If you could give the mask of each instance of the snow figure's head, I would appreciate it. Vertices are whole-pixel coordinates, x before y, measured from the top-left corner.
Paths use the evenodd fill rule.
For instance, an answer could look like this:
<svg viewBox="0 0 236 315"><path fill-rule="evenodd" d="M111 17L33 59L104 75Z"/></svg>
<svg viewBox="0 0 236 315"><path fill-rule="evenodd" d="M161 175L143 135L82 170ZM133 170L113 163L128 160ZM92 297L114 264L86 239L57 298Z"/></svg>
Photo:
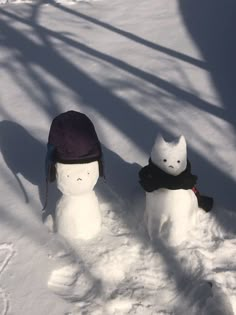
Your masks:
<svg viewBox="0 0 236 315"><path fill-rule="evenodd" d="M78 195L90 192L94 189L99 177L99 166L98 161L88 163L72 164L68 164L56 163L56 176L57 186L60 191L65 195Z"/></svg>
<svg viewBox="0 0 236 315"><path fill-rule="evenodd" d="M176 176L183 172L187 166L187 149L186 142L184 136L180 136L177 141L171 142L166 142L161 135L158 135L153 146L151 154L151 158L152 162L162 170L167 173L171 175Z"/></svg>

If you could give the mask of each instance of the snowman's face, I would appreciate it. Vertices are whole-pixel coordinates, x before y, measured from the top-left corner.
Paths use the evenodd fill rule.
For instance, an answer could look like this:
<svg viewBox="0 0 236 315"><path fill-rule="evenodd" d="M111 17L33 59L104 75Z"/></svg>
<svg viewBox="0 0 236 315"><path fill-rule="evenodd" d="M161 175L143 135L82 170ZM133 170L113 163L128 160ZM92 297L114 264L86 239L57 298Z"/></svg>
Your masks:
<svg viewBox="0 0 236 315"><path fill-rule="evenodd" d="M58 189L65 195L79 195L84 193L91 192L96 184L99 177L99 169L98 160L93 162L80 164L68 164L56 163L56 180Z"/></svg>
<svg viewBox="0 0 236 315"><path fill-rule="evenodd" d="M187 165L187 154L186 141L183 135L178 140L173 142L166 142L160 134L157 137L151 153L151 158L152 162L162 170L168 174L175 176L179 175L181 173L186 169Z"/></svg>

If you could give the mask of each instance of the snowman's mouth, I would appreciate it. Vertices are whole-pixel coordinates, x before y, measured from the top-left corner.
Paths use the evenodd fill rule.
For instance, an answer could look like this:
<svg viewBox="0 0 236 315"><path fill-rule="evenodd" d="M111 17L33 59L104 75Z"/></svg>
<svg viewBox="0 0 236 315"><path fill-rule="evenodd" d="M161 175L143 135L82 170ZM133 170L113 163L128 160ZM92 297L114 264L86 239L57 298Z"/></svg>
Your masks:
<svg viewBox="0 0 236 315"><path fill-rule="evenodd" d="M82 179L81 178L77 178L77 181L82 181Z"/></svg>
<svg viewBox="0 0 236 315"><path fill-rule="evenodd" d="M174 168L173 169L175 168L171 165L167 166L170 168Z"/></svg>

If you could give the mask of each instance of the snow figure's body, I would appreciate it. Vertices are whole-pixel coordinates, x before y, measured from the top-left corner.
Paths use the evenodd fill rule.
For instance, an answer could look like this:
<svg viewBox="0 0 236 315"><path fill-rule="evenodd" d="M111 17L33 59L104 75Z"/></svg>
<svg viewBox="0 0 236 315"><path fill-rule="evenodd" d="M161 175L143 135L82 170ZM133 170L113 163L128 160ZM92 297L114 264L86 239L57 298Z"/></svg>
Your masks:
<svg viewBox="0 0 236 315"><path fill-rule="evenodd" d="M82 239L87 240L95 237L101 228L101 216L98 201L94 191L94 188L98 180L99 176L103 176L103 169L101 144L96 133L95 127L89 118L85 114L71 110L61 114L54 118L50 128L47 147L46 165L47 184L56 180L57 187L63 195L57 204L55 214L55 219L53 223L52 215L45 215L46 219L45 221L49 228L56 231L68 240L73 240ZM44 213L47 204L45 202Z"/></svg>
<svg viewBox="0 0 236 315"><path fill-rule="evenodd" d="M159 237L163 240L166 240L170 244L177 245L187 239L188 232L196 223L196 218L197 200L195 195L192 190L171 190L163 188L150 193L146 193L146 198L145 219L149 236L152 241Z"/></svg>
<svg viewBox="0 0 236 315"><path fill-rule="evenodd" d="M101 226L101 216L97 197L94 191L94 187L96 184L99 177L99 170L98 161L79 164L68 164L56 163L56 180L58 189L62 192L62 196L57 205L56 210L56 229L59 234L69 240L75 240L79 239L88 240L96 236L100 232Z"/></svg>
<svg viewBox="0 0 236 315"><path fill-rule="evenodd" d="M196 176L189 174L189 164L187 160L187 153L185 137L181 136L177 142L167 142L160 136L158 136L153 147L149 166L142 169L140 173L141 183L146 191L146 204L144 217L148 232L151 240L161 239L171 245L177 245L186 240L189 232L193 228L196 223L198 205L196 196L192 189L196 182ZM155 184L158 186L154 188Z"/></svg>

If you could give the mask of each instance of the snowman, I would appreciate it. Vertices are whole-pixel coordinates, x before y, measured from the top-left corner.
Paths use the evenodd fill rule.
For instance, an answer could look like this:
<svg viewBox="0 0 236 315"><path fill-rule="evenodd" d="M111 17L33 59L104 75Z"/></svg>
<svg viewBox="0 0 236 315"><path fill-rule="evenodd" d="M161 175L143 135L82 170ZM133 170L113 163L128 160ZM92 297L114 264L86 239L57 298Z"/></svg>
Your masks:
<svg viewBox="0 0 236 315"><path fill-rule="evenodd" d="M70 241L80 240L88 240L93 238L101 231L101 215L98 200L94 188L99 178L102 174L102 155L101 146L94 127L92 123L88 117L80 112L72 111L68 111L57 116L53 121L50 129L48 143L48 150L46 162L47 180L52 182L56 179L56 184L62 195L56 206L54 221L54 230L66 239Z"/></svg>
<svg viewBox="0 0 236 315"><path fill-rule="evenodd" d="M213 203L212 198L200 195L195 188L197 177L191 174L191 167L190 163L187 159L187 146L184 136L180 136L177 141L167 142L158 134L151 152L151 156L149 160L149 164L141 169L139 173L140 183L146 192L146 202L144 218L148 233L151 240L161 239L171 245L176 246L187 240L189 232L196 226L197 220L197 212L199 208L199 202L205 211L210 211Z"/></svg>

